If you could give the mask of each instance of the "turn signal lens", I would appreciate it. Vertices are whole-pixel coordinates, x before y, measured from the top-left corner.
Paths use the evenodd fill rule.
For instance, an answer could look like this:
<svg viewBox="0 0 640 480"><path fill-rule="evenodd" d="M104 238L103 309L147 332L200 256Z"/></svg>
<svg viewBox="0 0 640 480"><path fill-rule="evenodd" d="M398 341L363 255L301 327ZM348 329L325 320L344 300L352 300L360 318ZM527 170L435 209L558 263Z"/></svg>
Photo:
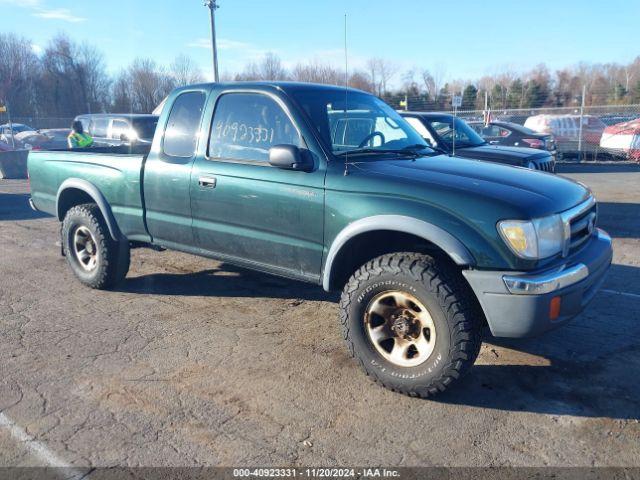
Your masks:
<svg viewBox="0 0 640 480"><path fill-rule="evenodd" d="M549 317L551 320L555 320L560 317L561 303L561 297L557 296L553 298L552 299L550 303Z"/></svg>

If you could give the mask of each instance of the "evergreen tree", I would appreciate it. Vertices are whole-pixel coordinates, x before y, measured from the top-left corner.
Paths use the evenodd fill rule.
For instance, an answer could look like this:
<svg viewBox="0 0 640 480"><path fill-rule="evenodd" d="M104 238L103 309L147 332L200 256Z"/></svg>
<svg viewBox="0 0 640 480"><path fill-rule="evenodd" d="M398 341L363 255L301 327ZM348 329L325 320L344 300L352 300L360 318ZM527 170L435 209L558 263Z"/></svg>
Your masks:
<svg viewBox="0 0 640 480"><path fill-rule="evenodd" d="M476 107L476 103L478 91L474 85L469 85L463 90L462 103L462 110L474 110Z"/></svg>
<svg viewBox="0 0 640 480"><path fill-rule="evenodd" d="M523 106L530 108L538 108L544 106L544 105L548 98L550 93L547 86L535 80L527 82L523 99Z"/></svg>
<svg viewBox="0 0 640 480"><path fill-rule="evenodd" d="M524 85L520 79L515 79L511 84L509 93L507 99L507 108L522 108L523 95L524 91Z"/></svg>

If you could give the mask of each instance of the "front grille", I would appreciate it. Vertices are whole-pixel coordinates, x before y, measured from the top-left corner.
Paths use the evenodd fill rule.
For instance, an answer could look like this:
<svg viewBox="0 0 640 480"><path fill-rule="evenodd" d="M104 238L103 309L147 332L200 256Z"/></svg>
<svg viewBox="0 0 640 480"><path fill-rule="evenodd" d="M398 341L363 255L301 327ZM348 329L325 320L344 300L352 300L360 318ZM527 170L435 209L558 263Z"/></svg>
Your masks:
<svg viewBox="0 0 640 480"><path fill-rule="evenodd" d="M591 236L595 230L597 218L597 206L592 196L589 200L562 215L565 222L565 233L566 243L564 252L565 256L578 250Z"/></svg>
<svg viewBox="0 0 640 480"><path fill-rule="evenodd" d="M595 227L597 214L597 208L595 204L592 207L580 215L571 220L570 225L570 233L571 231L569 246L570 252L576 249L581 245L588 240L589 236L592 234Z"/></svg>
<svg viewBox="0 0 640 480"><path fill-rule="evenodd" d="M545 161L547 162L541 162L535 163L535 168L538 170L546 172L554 172L554 162L550 161Z"/></svg>

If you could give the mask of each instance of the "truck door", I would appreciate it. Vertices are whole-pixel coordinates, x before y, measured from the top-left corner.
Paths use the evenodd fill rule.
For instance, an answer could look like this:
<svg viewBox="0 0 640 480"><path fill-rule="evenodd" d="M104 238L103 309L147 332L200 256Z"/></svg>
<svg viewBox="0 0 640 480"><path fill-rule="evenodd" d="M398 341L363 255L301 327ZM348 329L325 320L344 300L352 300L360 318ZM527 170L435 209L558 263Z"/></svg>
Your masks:
<svg viewBox="0 0 640 480"><path fill-rule="evenodd" d="M180 93L175 99L171 107L161 145L154 145L145 165L143 186L147 228L155 243L175 248L194 246L194 240L191 222L190 184L191 172L196 152L206 98L205 92L197 90Z"/></svg>
<svg viewBox="0 0 640 480"><path fill-rule="evenodd" d="M198 246L215 257L293 277L314 281L319 280L323 248L323 223L325 159L322 153L309 148L317 166L312 172L286 170L271 166L268 161L270 146L286 144L304 148L309 147L283 100L265 92L236 92L219 95L214 110L207 151L195 161L192 176L191 192L194 235Z"/></svg>

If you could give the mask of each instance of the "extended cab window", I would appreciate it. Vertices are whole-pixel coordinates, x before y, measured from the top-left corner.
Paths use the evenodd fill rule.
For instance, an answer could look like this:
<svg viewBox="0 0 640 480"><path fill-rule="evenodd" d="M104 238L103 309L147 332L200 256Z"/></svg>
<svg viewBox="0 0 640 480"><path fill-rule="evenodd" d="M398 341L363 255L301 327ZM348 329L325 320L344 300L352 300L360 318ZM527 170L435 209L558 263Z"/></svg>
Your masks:
<svg viewBox="0 0 640 480"><path fill-rule="evenodd" d="M288 116L278 103L267 95L248 93L232 93L222 95L217 103L214 115L209 143L209 157L223 159L247 161L268 162L269 150L272 146L284 144L301 146L300 135Z"/></svg>
<svg viewBox="0 0 640 480"><path fill-rule="evenodd" d="M205 102L205 94L202 92L187 92L179 95L174 102L169 117L165 132L163 148L165 154L169 156L188 158L194 155L196 148L200 124Z"/></svg>

